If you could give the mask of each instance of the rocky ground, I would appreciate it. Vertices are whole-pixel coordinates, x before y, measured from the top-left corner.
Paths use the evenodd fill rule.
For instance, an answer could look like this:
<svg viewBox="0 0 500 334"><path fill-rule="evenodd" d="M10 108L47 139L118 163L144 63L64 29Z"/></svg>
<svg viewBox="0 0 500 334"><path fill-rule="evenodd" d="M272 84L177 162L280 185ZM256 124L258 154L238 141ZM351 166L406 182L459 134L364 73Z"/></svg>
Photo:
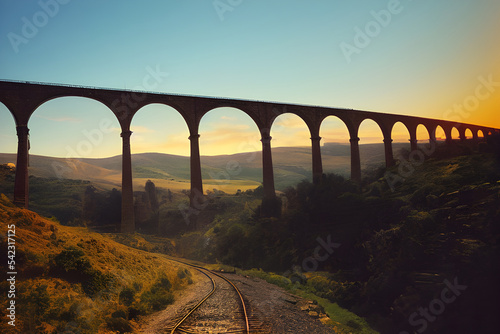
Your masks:
<svg viewBox="0 0 500 334"><path fill-rule="evenodd" d="M223 274L236 285L244 296L249 313L251 333L270 333L274 334L289 333L299 334L308 333L336 333L324 324L329 319L320 307L312 302L291 294L276 286L259 279L227 273ZM176 319L199 300L211 290L211 284L206 277L201 275L196 277L196 282L188 289L181 291L177 294L175 303L169 306L164 310L143 318L135 327L135 333L150 334L168 333ZM214 307L218 307L216 303L212 303ZM213 333L218 332L212 328Z"/></svg>
<svg viewBox="0 0 500 334"><path fill-rule="evenodd" d="M275 334L288 333L292 333L296 334L303 333L336 333L324 324L329 319L320 307L312 302L291 294L283 289L257 278L245 277L234 274L225 274L225 276L235 284L244 296L248 304L251 323L251 327L257 328L262 333L271 333Z"/></svg>

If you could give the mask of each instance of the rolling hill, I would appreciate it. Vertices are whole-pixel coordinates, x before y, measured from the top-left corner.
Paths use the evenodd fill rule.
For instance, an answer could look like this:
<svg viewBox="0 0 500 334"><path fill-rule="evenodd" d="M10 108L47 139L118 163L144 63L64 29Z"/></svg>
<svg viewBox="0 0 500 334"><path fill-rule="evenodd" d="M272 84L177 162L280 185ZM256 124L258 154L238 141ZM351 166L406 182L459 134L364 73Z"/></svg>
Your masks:
<svg viewBox="0 0 500 334"><path fill-rule="evenodd" d="M82 158L60 158L30 155L30 175L46 178L58 178L84 180L88 180L105 189L121 186L121 156L96 159ZM204 186L208 189L216 188L228 192L256 188L262 182L261 151L228 155L208 156L201 157ZM150 179L154 181L157 186L174 190L188 189L190 180L189 157L157 153L141 153L132 155L134 185L143 186L146 180ZM311 147L278 147L273 149L273 159L276 189L282 190L303 180L311 178ZM331 172L349 177L350 173L350 147L346 144L332 144L322 146L323 169L326 173ZM384 165L384 149L382 144L366 144L360 146L361 161L363 169L373 168ZM16 155L0 153L0 164L16 163ZM394 152L410 145L403 143L395 143Z"/></svg>

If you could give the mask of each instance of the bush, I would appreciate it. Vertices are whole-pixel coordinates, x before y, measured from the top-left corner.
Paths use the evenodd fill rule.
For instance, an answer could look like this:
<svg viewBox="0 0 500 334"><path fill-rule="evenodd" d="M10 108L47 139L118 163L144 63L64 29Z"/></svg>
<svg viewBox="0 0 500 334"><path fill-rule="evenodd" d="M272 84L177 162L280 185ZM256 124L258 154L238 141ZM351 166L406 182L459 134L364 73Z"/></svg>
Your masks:
<svg viewBox="0 0 500 334"><path fill-rule="evenodd" d="M128 314L127 313L125 310L121 309L114 311L111 315L112 318L120 318L127 319Z"/></svg>
<svg viewBox="0 0 500 334"><path fill-rule="evenodd" d="M75 278L74 276L87 271L91 269L90 262L84 257L84 252L76 248L70 247L63 251L54 258L54 264L56 265L51 268L59 273L63 274L64 278L71 280Z"/></svg>
<svg viewBox="0 0 500 334"><path fill-rule="evenodd" d="M325 277L319 276L315 276L309 279L308 278L307 285L308 285L315 289L315 290L321 294L322 293L326 293L331 287L331 282Z"/></svg>
<svg viewBox="0 0 500 334"><path fill-rule="evenodd" d="M113 281L113 276L110 274L104 274L97 270L93 269L88 259L84 257L84 252L78 248L69 247L55 257L51 266L50 271L54 276L62 278L75 283L81 283L83 291L90 297L94 297L97 293L101 293L101 296L105 296L104 292L108 290Z"/></svg>
<svg viewBox="0 0 500 334"><path fill-rule="evenodd" d="M133 289L128 287L124 289L119 293L119 303L129 306L134 302L135 296L136 291Z"/></svg>
<svg viewBox="0 0 500 334"><path fill-rule="evenodd" d="M132 320L135 319L136 319L141 315L145 313L143 309L138 307L131 306L128 310L128 319Z"/></svg>
<svg viewBox="0 0 500 334"><path fill-rule="evenodd" d="M154 292L159 292L163 290L168 291L171 289L172 285L170 281L169 281L167 277L161 277L151 288L151 292L156 293Z"/></svg>
<svg viewBox="0 0 500 334"><path fill-rule="evenodd" d="M112 274L104 274L97 270L93 269L84 273L86 278L82 280L82 287L84 291L88 296L93 297L99 294L101 298L106 299L109 290L114 280Z"/></svg>
<svg viewBox="0 0 500 334"><path fill-rule="evenodd" d="M174 299L173 295L170 291L172 285L168 278L164 276L162 276L153 284L149 290L141 294L140 298L141 302L148 311L158 311L164 308L169 304L173 303Z"/></svg>
<svg viewBox="0 0 500 334"><path fill-rule="evenodd" d="M158 311L163 309L174 301L174 297L172 293L164 290L158 290L154 292L151 290L141 294L141 302L145 304L148 309L154 311Z"/></svg>
<svg viewBox="0 0 500 334"><path fill-rule="evenodd" d="M106 321L107 326L110 330L114 331L118 331L120 333L125 333L133 331L128 320L121 318L107 318Z"/></svg>
<svg viewBox="0 0 500 334"><path fill-rule="evenodd" d="M191 275L190 271L186 269L179 268L177 272L177 276L181 279L183 279L187 277L190 277Z"/></svg>

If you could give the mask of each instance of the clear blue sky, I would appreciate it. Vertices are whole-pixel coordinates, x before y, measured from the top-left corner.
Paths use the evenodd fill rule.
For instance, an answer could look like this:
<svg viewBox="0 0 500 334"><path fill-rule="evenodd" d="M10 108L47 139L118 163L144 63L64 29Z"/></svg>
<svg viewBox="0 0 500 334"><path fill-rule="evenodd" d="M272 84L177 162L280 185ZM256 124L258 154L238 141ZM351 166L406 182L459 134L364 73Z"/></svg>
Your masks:
<svg viewBox="0 0 500 334"><path fill-rule="evenodd" d="M291 0L213 0L112 1L80 0L26 1L0 0L0 79L36 81L116 88L144 88L145 79L152 70L163 72L158 81L146 81L146 88L159 92L228 97L352 108L447 119L500 127L500 69L499 62L500 2L496 0L403 0L399 1ZM32 142L31 154L66 156L79 147L84 156L107 156L120 154L121 148L118 126L111 113L97 102L76 98L65 98L46 103L36 111L29 124ZM188 155L187 129L178 115L167 107L150 106L139 112L133 122L132 152L156 151ZM256 128L247 116L233 110L216 110L201 121L201 154L234 153L260 147ZM309 137L304 124L293 117L281 117L273 134L273 146L309 145ZM0 105L0 152L15 152L17 142L12 118L4 106ZM342 125L331 121L321 133L325 141L347 141ZM84 133L95 133L104 117L112 120L114 125L103 133L103 141L95 136L91 149L80 143L91 140ZM482 98L466 112L458 112L453 105L474 101L477 89L485 80L494 84L481 88ZM378 130L367 125L362 142L380 141ZM150 122L152 113L161 114L162 122ZM391 13L390 19L381 14L378 24L373 13ZM369 40L359 37L358 30L368 35ZM52 133L61 133L57 138L47 139Z"/></svg>

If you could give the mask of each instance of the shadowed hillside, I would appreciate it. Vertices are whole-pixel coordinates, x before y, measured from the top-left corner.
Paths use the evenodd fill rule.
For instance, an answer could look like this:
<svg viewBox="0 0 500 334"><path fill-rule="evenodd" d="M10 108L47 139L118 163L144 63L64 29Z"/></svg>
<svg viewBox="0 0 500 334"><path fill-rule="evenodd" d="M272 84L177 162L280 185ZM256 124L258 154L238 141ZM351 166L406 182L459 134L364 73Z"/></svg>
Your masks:
<svg viewBox="0 0 500 334"><path fill-rule="evenodd" d="M374 175L361 187L335 175L327 175L319 185L304 182L286 189L281 197L282 205L281 216L274 218L262 218L258 216L259 209L252 196L224 196L211 202L210 206L224 208L212 221L198 231L182 235L176 243L178 252L185 256L207 261L215 261L242 268L262 268L282 275L270 274L269 279L292 290L297 289L308 291L338 304L367 319L371 326L383 333L417 332L440 333L474 333L478 328L480 333L496 333L500 325L496 314L500 308L500 290L497 285L500 275L497 264L500 260L500 161L496 155L479 153L449 158L445 149L415 169L391 190L386 178ZM419 310L431 308L435 311L426 318ZM356 333L357 324L353 322L350 332ZM399 165L389 170L397 175ZM446 292L446 303L441 299Z"/></svg>

